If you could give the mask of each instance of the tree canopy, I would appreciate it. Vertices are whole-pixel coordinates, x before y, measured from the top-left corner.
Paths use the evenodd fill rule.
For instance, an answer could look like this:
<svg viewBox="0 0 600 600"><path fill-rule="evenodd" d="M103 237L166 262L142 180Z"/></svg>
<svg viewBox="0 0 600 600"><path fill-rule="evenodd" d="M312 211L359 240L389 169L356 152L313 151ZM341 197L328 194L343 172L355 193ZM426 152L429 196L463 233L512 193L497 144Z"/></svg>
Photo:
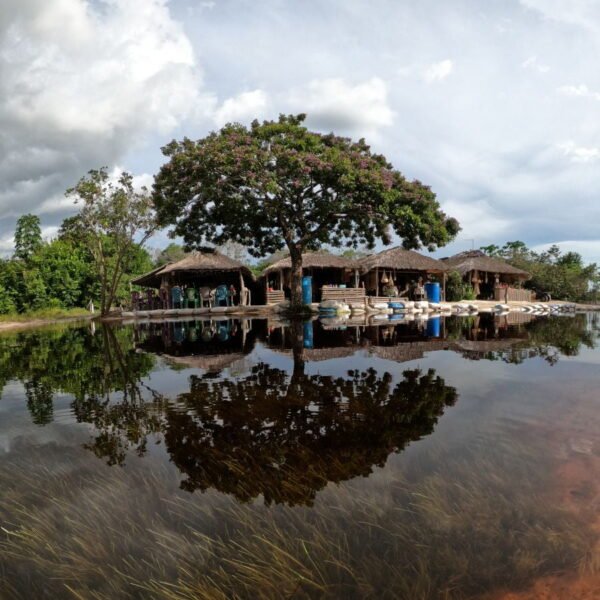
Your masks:
<svg viewBox="0 0 600 600"><path fill-rule="evenodd" d="M69 309L86 307L90 301L99 302L101 287L87 231L79 214L64 220L55 239L32 244L27 252L16 253L12 258L0 259L0 314L19 313L51 309ZM129 281L134 277L150 270L153 266L148 251L134 243L127 251L123 263L123 273L114 296L120 302L129 295ZM103 237L103 246L110 261L114 259L117 245L111 234ZM39 224L39 218L28 222Z"/></svg>
<svg viewBox="0 0 600 600"><path fill-rule="evenodd" d="M151 201L146 189L136 190L133 183L133 178L129 173L123 172L116 181L112 181L106 168L89 171L87 176L82 178L74 188L67 190L66 195L81 203L82 207L78 216L81 233L89 243L90 251L93 257L100 288L101 315L107 314L118 295L118 289L131 261L135 259L137 251L154 232L156 223Z"/></svg>
<svg viewBox="0 0 600 600"><path fill-rule="evenodd" d="M418 181L409 181L381 155L373 153L364 140L355 141L332 134L322 134L310 131L303 124L306 115L282 116L276 121L253 122L249 128L239 124L230 124L200 140L173 141L162 149L169 160L160 170L155 179L153 197L159 219L162 225L174 225L174 233L183 237L187 247L197 248L208 241L219 245L232 241L245 245L252 256L260 257L287 248L292 262L292 304L300 304L301 292L302 252L324 246L373 247L378 238L389 244L393 233L400 237L405 248L417 248L424 245L430 249L447 244L459 230L458 222L444 214L430 188Z"/></svg>
<svg viewBox="0 0 600 600"><path fill-rule="evenodd" d="M42 246L42 237L40 220L38 216L31 214L27 214L20 217L17 222L15 233L15 257L24 260L26 260Z"/></svg>
<svg viewBox="0 0 600 600"><path fill-rule="evenodd" d="M557 245L552 245L548 250L541 252L536 252L528 248L523 241L512 241L507 243L502 247L492 245L481 247L482 251L491 256L502 258L509 263L530 273L531 277L524 285L538 292L550 294L555 299L575 301L585 301L596 300L598 291L600 287L600 271L595 262L585 266L582 256L575 252L569 252L563 253Z"/></svg>

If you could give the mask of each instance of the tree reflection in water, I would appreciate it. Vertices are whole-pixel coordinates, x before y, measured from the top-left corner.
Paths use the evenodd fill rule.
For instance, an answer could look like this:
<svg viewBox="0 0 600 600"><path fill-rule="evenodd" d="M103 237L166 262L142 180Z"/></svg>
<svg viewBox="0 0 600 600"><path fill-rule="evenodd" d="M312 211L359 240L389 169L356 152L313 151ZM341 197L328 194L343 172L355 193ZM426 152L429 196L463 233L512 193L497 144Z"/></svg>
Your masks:
<svg viewBox="0 0 600 600"><path fill-rule="evenodd" d="M158 341L140 340L139 331L128 328L101 327L94 336L85 329L67 329L19 334L0 338L0 386L15 378L23 383L29 411L35 424L43 425L52 421L54 396L58 391L72 395L72 411L77 421L94 425L93 439L85 446L112 465L123 465L130 451L144 455L150 438L165 442L170 458L184 476L181 487L189 491L215 489L247 502L262 495L266 503L309 504L328 482L339 482L371 473L374 467L383 465L390 453L401 451L407 444L431 433L446 406L454 404L458 393L433 371L405 370L401 380L370 368L347 370L344 377L305 373L306 354L301 323L293 323L288 331L294 367L289 372L261 361L239 376L223 376L213 354L223 347L231 357L243 356L254 349L255 333L231 326L227 338L215 336L209 344L196 334L199 328L187 327L185 341L173 342L178 353L191 349L198 364L214 365L202 376L192 375L189 391L174 398L165 398L148 387L147 378L155 366L155 355L137 351L140 344L152 347ZM469 358L520 362L537 355L554 365L559 355L575 356L582 346L593 346L597 337L598 321L579 314L573 318L539 319L506 331L498 341L503 350L489 350L497 332L485 321L448 321L444 346ZM370 352L377 354L377 331L366 328L361 335L370 342ZM419 347L428 350L426 339ZM202 325L202 334L212 330ZM168 343L160 353L168 353Z"/></svg>
<svg viewBox="0 0 600 600"><path fill-rule="evenodd" d="M373 466L382 466L390 453L400 451L410 442L430 433L446 406L454 404L458 395L433 370L423 373L418 370L404 371L403 380L395 384L390 373L379 374L373 369L348 371L346 377L294 374L259 363L246 378L218 381L192 376L190 392L179 396L177 404L167 409L165 439L172 460L187 477L182 483L183 488L190 491L212 487L246 502L262 494L266 503L310 504L318 491L329 482L338 482L371 473Z"/></svg>

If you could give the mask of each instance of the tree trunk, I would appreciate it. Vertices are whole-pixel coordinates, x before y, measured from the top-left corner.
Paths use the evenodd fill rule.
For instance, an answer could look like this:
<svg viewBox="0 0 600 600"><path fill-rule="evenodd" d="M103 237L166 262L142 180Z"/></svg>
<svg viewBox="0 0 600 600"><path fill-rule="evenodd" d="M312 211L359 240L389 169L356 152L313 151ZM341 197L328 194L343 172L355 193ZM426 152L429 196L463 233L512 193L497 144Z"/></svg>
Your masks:
<svg viewBox="0 0 600 600"><path fill-rule="evenodd" d="M292 337L292 345L294 366L293 369L292 382L298 384L298 378L301 378L304 374L305 361L304 338L304 325L302 320L298 319L293 319L290 326Z"/></svg>
<svg viewBox="0 0 600 600"><path fill-rule="evenodd" d="M295 310L300 310L302 307L302 276L303 272L302 263L302 252L295 248L290 250L291 268L291 307Z"/></svg>

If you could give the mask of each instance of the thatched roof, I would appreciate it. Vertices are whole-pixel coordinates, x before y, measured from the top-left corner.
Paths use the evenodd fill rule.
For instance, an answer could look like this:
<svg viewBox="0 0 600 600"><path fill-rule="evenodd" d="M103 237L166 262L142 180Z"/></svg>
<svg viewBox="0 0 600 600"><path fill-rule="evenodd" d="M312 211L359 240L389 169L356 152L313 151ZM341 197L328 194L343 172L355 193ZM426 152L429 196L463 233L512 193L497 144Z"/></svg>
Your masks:
<svg viewBox="0 0 600 600"><path fill-rule="evenodd" d="M500 259L491 257L478 250L473 250L464 252L442 260L449 270L457 271L462 275L471 271L475 270L493 273L513 275L523 278L528 278L530 274L525 271L517 268Z"/></svg>
<svg viewBox="0 0 600 600"><path fill-rule="evenodd" d="M353 269L358 268L358 262L352 259L324 252L311 252L302 254L303 268L326 268ZM268 266L262 273L265 274L275 271L291 268L291 261L290 257L286 257Z"/></svg>
<svg viewBox="0 0 600 600"><path fill-rule="evenodd" d="M397 362L404 362L422 359L426 352L430 352L444 350L448 349L448 342L444 340L435 340L430 340L415 342L407 342L399 343L393 346L371 346L369 350L370 353L380 358Z"/></svg>
<svg viewBox="0 0 600 600"><path fill-rule="evenodd" d="M194 251L186 255L183 259L157 268L133 280L132 283L138 285L152 285L161 279L163 275L172 273L181 272L198 273L207 272L240 271L249 278L254 279L250 269L241 263L213 249L206 249L202 251Z"/></svg>
<svg viewBox="0 0 600 600"><path fill-rule="evenodd" d="M323 348L302 349L303 359L307 362L317 362L353 356L360 348L360 346L355 345L353 346L346 346ZM294 355L292 349L270 348L272 350L280 354L284 354L290 356Z"/></svg>
<svg viewBox="0 0 600 600"><path fill-rule="evenodd" d="M241 361L245 358L245 354L241 353L228 353L230 354L212 355L174 356L170 356L164 355L164 358L169 362L176 365L188 368L201 369L210 372L215 372L231 366L237 362Z"/></svg>
<svg viewBox="0 0 600 600"><path fill-rule="evenodd" d="M452 348L455 352L478 353L484 354L490 352L495 352L507 350L516 345L523 342L525 340L518 338L498 338L500 339L479 340L475 341L465 340L458 340L452 343Z"/></svg>
<svg viewBox="0 0 600 600"><path fill-rule="evenodd" d="M393 269L411 271L423 271L435 273L440 273L445 271L446 267L442 262L414 251L404 249L400 247L395 247L376 254L369 255L359 261L362 272L367 272L375 268Z"/></svg>

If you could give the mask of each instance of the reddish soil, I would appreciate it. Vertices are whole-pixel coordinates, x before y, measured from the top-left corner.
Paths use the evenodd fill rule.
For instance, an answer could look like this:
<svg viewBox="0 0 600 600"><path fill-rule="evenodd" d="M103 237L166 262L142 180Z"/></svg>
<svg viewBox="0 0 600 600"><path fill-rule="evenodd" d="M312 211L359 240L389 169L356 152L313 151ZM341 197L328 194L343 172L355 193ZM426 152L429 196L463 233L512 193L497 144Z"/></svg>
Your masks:
<svg viewBox="0 0 600 600"><path fill-rule="evenodd" d="M538 580L530 589L520 592L511 592L502 594L495 596L495 600L598 600L600 597L600 575L582 575L580 576L563 576L549 577Z"/></svg>
<svg viewBox="0 0 600 600"><path fill-rule="evenodd" d="M560 415L556 422L560 424L556 430L543 432L550 438L551 445L562 458L557 467L554 478L556 485L551 493L556 502L575 514L581 519L590 524L590 528L599 536L596 543L585 563L581 565L580 572L539 578L528 590L513 592L501 592L491 596L489 600L600 600L600 443L597 404L586 401L571 404L569 413Z"/></svg>

